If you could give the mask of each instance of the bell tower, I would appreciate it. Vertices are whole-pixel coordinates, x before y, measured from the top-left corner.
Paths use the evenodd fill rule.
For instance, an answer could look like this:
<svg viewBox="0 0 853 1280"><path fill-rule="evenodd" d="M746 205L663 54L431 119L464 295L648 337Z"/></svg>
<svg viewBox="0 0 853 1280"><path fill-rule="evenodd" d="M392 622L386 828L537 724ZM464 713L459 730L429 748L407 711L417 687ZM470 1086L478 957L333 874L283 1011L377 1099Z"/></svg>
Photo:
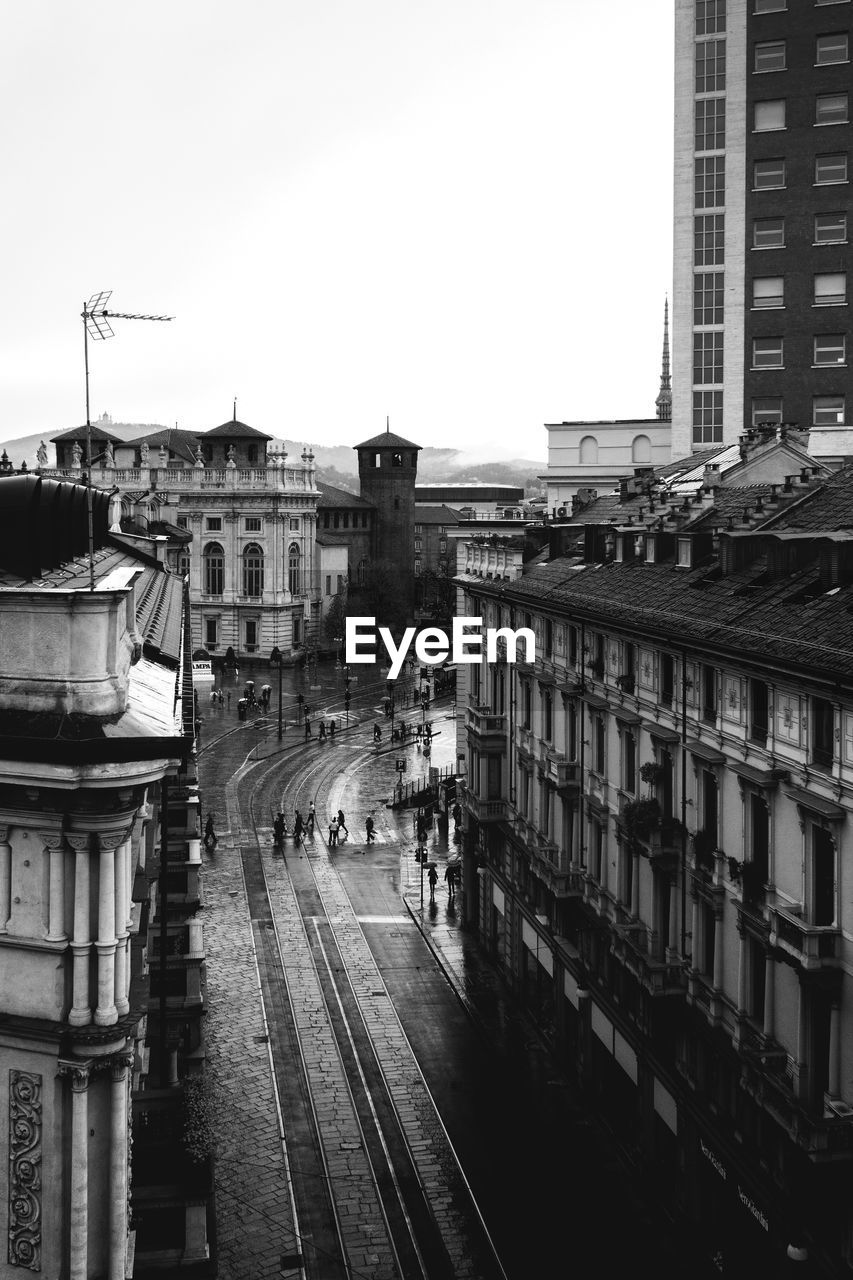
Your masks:
<svg viewBox="0 0 853 1280"><path fill-rule="evenodd" d="M411 581L414 571L415 488L417 473L417 455L421 447L391 432L386 421L386 431L356 446L358 457L361 497L372 503L376 509L374 552L376 560L388 563L404 575L406 582Z"/></svg>

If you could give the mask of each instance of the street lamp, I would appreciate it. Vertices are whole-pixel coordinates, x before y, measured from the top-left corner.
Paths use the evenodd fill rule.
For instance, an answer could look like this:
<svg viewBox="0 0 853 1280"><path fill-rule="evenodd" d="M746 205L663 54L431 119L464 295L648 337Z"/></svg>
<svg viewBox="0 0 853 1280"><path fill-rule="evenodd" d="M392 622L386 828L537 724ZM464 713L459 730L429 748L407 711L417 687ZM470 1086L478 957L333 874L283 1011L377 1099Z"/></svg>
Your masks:
<svg viewBox="0 0 853 1280"><path fill-rule="evenodd" d="M388 701L389 700L391 740L394 741L394 725L395 703L395 686L393 682L393 677L389 676L386 680Z"/></svg>
<svg viewBox="0 0 853 1280"><path fill-rule="evenodd" d="M283 735L282 704L282 655L280 650L277 646L273 648L269 659L278 666L278 741L281 742Z"/></svg>

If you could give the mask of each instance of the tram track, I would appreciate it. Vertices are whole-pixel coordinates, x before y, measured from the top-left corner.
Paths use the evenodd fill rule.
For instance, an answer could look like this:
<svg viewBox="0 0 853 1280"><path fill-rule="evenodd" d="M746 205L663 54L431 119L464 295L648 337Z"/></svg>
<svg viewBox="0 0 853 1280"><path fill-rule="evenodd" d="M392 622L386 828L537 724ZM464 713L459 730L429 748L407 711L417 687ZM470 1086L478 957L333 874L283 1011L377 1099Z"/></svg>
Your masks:
<svg viewBox="0 0 853 1280"><path fill-rule="evenodd" d="M397 1049L412 1058L407 1087L415 1091L415 1109L427 1118L425 1132L440 1154L435 1157L457 1189L454 1199L471 1201L463 1216L478 1240L470 1258L461 1263L458 1244L455 1258L444 1242L449 1220L445 1204L436 1219L420 1171L426 1154L413 1151L407 1129L411 1124L407 1099L389 1079L387 1055L384 1065L368 1026L369 1013L362 1006L364 974L360 986L338 934L340 911L329 914L328 890L318 881L318 872L338 876L324 861L324 853L310 841L298 847L300 857L287 856L287 877L298 911L302 936L309 949L322 1001L346 1078L360 1145L364 1148L399 1275L406 1280L444 1280L465 1275L502 1280L504 1273L471 1191L386 991L372 990L371 997L383 997L387 1015L392 1012ZM250 876L252 915L261 918L265 911L274 916L269 882L260 852L267 842L267 825L259 816L283 806L290 813L306 792L315 799L318 815L333 796L340 797L342 764L345 777L368 766L361 749L355 750L340 743L316 761L306 762L293 779L281 786L280 758L262 769L252 767L253 787L247 806L248 825L254 838L254 852L243 846L244 863L255 864ZM265 957L269 979L288 976L280 955ZM314 1113L314 1143L323 1146L323 1132ZM310 1092L310 1074L301 1055L303 1082ZM330 1187L326 1215L334 1208L335 1190ZM288 1042L283 1039L277 1047L279 1054L288 1053ZM365 953L370 951L352 914ZM277 858L269 866L275 877ZM334 1220L340 1240L340 1221Z"/></svg>

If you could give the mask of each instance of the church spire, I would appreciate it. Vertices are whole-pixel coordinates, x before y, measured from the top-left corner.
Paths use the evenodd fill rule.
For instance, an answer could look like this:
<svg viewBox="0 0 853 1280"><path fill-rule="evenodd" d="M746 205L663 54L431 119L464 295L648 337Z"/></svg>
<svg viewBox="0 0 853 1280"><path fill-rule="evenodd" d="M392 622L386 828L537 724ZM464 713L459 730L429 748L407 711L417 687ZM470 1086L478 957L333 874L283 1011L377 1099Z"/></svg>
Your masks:
<svg viewBox="0 0 853 1280"><path fill-rule="evenodd" d="M661 376L659 393L656 399L657 418L662 421L672 421L672 400L670 367L668 301L668 296L665 300L664 329Z"/></svg>

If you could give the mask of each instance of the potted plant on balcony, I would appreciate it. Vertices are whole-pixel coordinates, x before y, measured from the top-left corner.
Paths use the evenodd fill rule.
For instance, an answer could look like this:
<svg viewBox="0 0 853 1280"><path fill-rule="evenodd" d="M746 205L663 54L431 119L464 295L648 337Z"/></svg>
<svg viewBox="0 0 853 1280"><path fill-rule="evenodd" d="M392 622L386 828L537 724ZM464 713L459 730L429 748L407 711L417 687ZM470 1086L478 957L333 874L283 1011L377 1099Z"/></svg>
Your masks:
<svg viewBox="0 0 853 1280"><path fill-rule="evenodd" d="M591 673L596 679L602 680L604 676L605 666L603 657L593 656L588 661L588 666Z"/></svg>
<svg viewBox="0 0 853 1280"><path fill-rule="evenodd" d="M640 842L648 840L653 830L660 828L661 818L661 808L656 798L630 800L621 811L620 820L630 846L635 849Z"/></svg>
<svg viewBox="0 0 853 1280"><path fill-rule="evenodd" d="M641 779L649 785L650 793L662 780L665 772L664 766L656 761L652 760L646 762L641 766L639 771Z"/></svg>
<svg viewBox="0 0 853 1280"><path fill-rule="evenodd" d="M622 692L633 694L635 689L635 677L633 673L627 672L619 675L616 679L616 684Z"/></svg>

